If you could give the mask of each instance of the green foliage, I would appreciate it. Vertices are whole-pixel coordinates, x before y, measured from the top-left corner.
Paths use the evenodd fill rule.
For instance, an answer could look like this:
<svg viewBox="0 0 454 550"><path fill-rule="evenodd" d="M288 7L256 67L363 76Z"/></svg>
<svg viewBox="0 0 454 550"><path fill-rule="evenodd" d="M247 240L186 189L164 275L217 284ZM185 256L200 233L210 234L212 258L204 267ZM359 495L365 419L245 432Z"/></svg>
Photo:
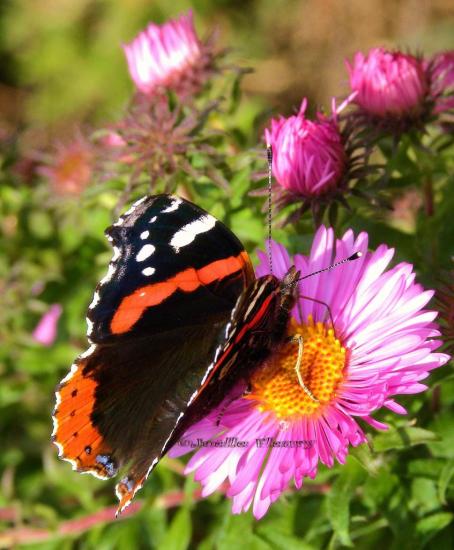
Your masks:
<svg viewBox="0 0 454 550"><path fill-rule="evenodd" d="M140 493L139 506L117 521L112 521L113 484L72 472L68 463L59 461L50 439L54 389L76 356L86 349L85 313L97 281L103 276L112 253L103 231L115 218L115 208L122 199L129 203L150 190L145 176L124 196L129 180L118 175L96 181L77 196L60 195L42 175L29 181L15 170L21 155L13 138L2 143L0 186L0 547L128 549L229 549L239 544L257 550L280 548L288 550L351 547L367 550L388 546L394 550L453 547L454 459L454 381L451 364L430 376L428 392L398 399L409 411L408 418L381 411L375 416L391 427L383 433L365 427L371 444L352 449L346 464L321 469L316 479L306 481L300 491L291 488L260 522L251 514L231 515L230 501L218 493L201 500L196 483L181 474L183 461L163 460ZM118 117L131 89L119 44L128 39L152 17L163 20L167 16L166 3L124 2L96 1L28 2L17 0L4 9L7 32L0 45L12 56L15 83L36 90L26 99L27 122L31 126L63 120L97 121ZM434 289L454 257L454 147L451 140L439 147L437 130L431 129L425 136L403 137L395 147L385 138L379 142L375 160L387 167L376 196L390 203L415 190L422 202L408 206L400 218L355 196L350 199L351 212L340 207L335 227L338 235L348 227L369 233L371 249L384 242L396 248L396 260L414 263L420 283ZM264 154L257 152L262 121L267 119L264 100L241 96L241 77L227 72L206 92L208 97L224 95L224 103L198 126L194 138L216 145L216 160L202 152L190 157L191 167L202 174L196 178L181 170L170 184L231 226L256 261L254 250L264 247L267 230L262 198L249 193L264 187ZM289 228L276 227L274 237L294 252L308 253L313 233L312 219L306 215ZM50 304L63 305L56 341L48 348L33 340L31 333ZM210 16L216 2L196 2L202 13ZM230 183L226 190L213 182L216 170ZM163 177L152 191L163 191L169 183ZM107 82L110 89L108 104L100 92ZM86 78L78 79L81 63L86 66Z"/></svg>

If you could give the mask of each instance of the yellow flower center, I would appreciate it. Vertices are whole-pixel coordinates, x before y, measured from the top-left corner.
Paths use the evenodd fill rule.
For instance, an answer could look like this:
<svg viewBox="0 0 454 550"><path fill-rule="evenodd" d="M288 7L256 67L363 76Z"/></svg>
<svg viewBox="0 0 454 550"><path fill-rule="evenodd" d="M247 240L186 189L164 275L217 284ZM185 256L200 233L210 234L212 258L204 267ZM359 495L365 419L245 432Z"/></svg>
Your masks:
<svg viewBox="0 0 454 550"><path fill-rule="evenodd" d="M307 391L299 383L296 368L298 359L299 345L297 340L286 343L257 371L253 375L251 381L251 392L247 398L259 401L259 411L273 411L278 418L285 419L295 416L312 415L323 405L332 401L335 397L337 388L343 379L347 360L347 350L336 337L332 328L328 328L323 322L314 323L310 317L306 324L300 325L293 320L288 331L289 337L302 335L304 347L300 368L300 374Z"/></svg>

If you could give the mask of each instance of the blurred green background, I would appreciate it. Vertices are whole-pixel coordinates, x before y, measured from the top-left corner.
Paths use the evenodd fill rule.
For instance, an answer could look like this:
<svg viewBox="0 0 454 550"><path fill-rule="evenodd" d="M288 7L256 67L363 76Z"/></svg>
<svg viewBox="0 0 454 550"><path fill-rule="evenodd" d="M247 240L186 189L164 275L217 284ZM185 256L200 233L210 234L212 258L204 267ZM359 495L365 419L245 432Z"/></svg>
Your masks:
<svg viewBox="0 0 454 550"><path fill-rule="evenodd" d="M329 105L331 97L347 94L347 78L344 59L378 44L429 53L454 47L454 4L448 0L349 0L199 0L195 2L155 0L0 0L0 136L2 163L0 190L0 548L30 546L36 548L230 548L240 544L252 548L313 549L344 546L373 549L388 543L390 548L453 548L454 423L452 417L454 382L449 366L432 375L428 394L401 400L418 426L384 413L381 417L392 424L392 432L374 437L374 454L368 448L356 450L345 468L322 469L316 480L274 506L262 522L256 522L250 513L239 516L229 514L230 503L218 494L205 501L192 498L198 485L182 476L181 462L165 459L147 483L130 515L112 523L113 484L73 473L67 463L60 462L50 441L53 389L78 353L86 347L84 315L95 285L112 256L102 232L111 222L117 195L106 193L87 198L53 196L45 181L27 177L28 171L13 169L19 159L33 151L52 151L52 146L70 136L119 119L133 90L121 47L151 20L161 22L193 7L197 29L202 35L217 27L219 44L230 49L237 64L255 69L243 79L243 96L235 119L251 146L260 141L259 129L271 112L291 113L305 95L316 105ZM371 231L372 246L382 242L398 247L398 258L416 263L425 283L435 285L434 277L450 266L449 250L454 238L451 216L454 208L453 177L437 193L437 214L428 220L416 214L410 222L357 215L343 224ZM238 207L230 218L231 225L251 250L262 243L265 229L259 205L246 201L247 212ZM56 343L47 349L33 341L31 334L39 319L52 302L64 305ZM284 242L305 253L310 238L279 234ZM250 173L238 173L233 202L240 203ZM201 204L211 209L220 196L212 195Z"/></svg>

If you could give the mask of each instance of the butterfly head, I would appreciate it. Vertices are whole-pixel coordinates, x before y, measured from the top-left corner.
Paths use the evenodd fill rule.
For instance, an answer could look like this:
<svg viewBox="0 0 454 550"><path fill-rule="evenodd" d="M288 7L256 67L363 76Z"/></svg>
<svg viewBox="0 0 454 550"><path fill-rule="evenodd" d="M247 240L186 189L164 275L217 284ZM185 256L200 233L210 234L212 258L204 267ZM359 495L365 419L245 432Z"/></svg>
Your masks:
<svg viewBox="0 0 454 550"><path fill-rule="evenodd" d="M300 278L300 273L295 266L291 266L284 277L280 283L280 292L281 308L287 311L291 311L296 302L298 294L298 282Z"/></svg>
<svg viewBox="0 0 454 550"><path fill-rule="evenodd" d="M298 287L297 283L301 274L293 265L288 271L282 280L278 282L274 292L274 314L271 318L271 324L270 328L273 340L281 340L284 334L286 333L292 310L296 303L298 295ZM273 277L276 281L277 279Z"/></svg>

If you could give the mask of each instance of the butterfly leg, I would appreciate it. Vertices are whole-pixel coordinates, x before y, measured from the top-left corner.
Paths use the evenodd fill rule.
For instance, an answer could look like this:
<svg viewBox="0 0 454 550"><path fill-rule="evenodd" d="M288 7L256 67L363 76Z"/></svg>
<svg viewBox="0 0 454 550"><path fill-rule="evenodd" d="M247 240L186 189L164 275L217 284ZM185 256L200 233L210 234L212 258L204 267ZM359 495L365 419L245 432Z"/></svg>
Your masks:
<svg viewBox="0 0 454 550"><path fill-rule="evenodd" d="M302 377L301 372L301 366L303 355L304 348L304 344L303 337L298 334L290 337L290 342L298 342L298 354L295 369L299 384L310 399L316 402L320 402L319 401L305 384Z"/></svg>

